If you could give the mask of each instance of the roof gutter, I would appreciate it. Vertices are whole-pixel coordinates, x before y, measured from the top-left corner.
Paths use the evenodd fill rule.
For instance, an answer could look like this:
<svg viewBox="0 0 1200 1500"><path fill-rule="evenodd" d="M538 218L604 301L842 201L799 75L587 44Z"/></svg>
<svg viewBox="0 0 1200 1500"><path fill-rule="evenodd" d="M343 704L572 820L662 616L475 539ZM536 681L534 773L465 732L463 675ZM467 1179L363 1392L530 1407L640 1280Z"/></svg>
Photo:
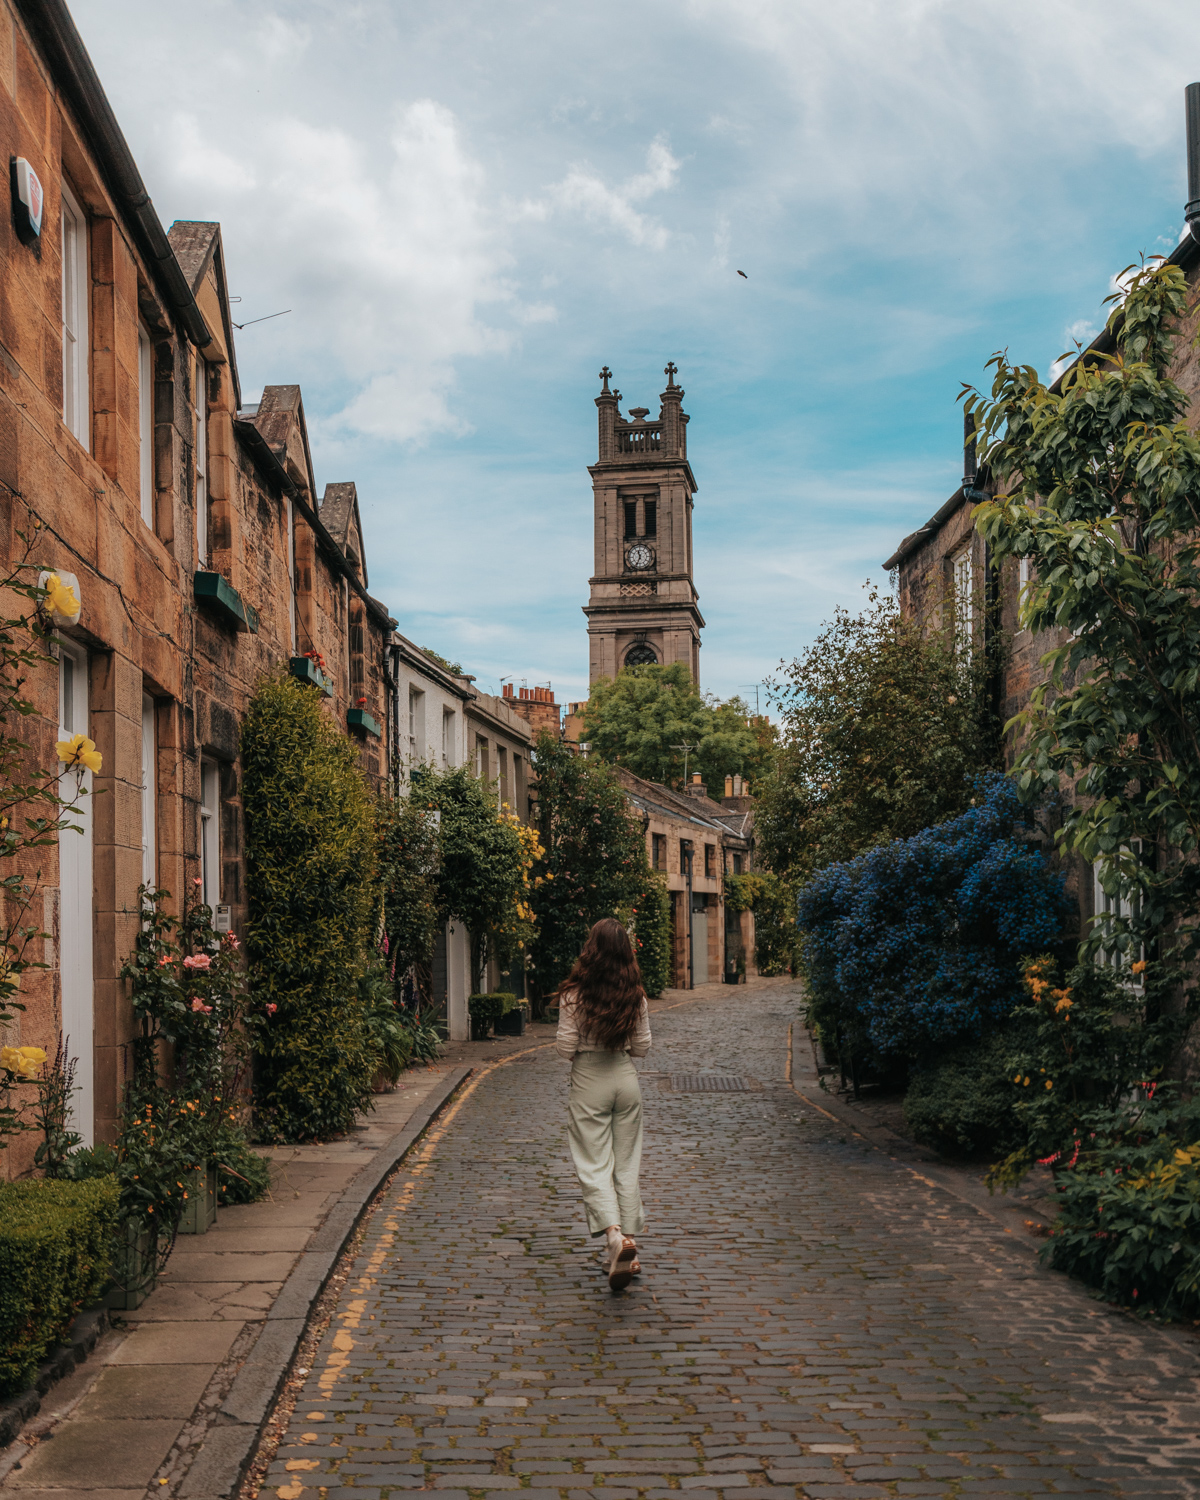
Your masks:
<svg viewBox="0 0 1200 1500"><path fill-rule="evenodd" d="M60 87L96 155L108 189L129 220L137 246L152 270L161 292L196 347L205 348L214 341L186 279L176 259L135 162L81 38L63 0L16 0L16 8L48 59Z"/></svg>

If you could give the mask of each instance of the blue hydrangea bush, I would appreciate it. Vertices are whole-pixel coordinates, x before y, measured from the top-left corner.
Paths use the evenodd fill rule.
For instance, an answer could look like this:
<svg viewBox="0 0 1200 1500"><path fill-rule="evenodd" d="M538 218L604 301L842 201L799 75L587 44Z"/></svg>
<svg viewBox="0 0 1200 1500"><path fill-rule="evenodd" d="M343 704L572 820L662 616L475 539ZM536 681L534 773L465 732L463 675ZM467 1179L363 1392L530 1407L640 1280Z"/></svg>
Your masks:
<svg viewBox="0 0 1200 1500"><path fill-rule="evenodd" d="M929 1061L950 1043L983 1036L1009 1015L1022 995L1021 957L1056 950L1062 942L1067 909L1062 880L1032 839L1032 813L1020 804L1014 784L993 773L979 780L973 804L963 815L822 870L800 891L797 921L803 935L803 962L812 1013L828 1048L855 1059L856 1067L891 1068L900 1063Z"/></svg>

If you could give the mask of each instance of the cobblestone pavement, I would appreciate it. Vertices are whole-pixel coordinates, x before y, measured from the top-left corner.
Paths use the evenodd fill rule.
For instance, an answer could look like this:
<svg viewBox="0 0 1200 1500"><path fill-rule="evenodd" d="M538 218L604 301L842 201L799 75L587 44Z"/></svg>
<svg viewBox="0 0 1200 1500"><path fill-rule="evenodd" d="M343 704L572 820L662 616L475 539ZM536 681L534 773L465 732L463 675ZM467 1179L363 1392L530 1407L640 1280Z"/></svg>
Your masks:
<svg viewBox="0 0 1200 1500"><path fill-rule="evenodd" d="M789 1497L1121 1495L1200 1496L1196 1354L1186 1341L1112 1311L1063 1278L1040 1270L1028 1248L992 1219L807 1107L785 1083L788 1026L797 1014L796 992L780 981L655 1014L655 1047L642 1072L647 1111L645 1273L624 1296L611 1296L586 1230L565 1140L566 1066L545 1048L496 1066L445 1116L374 1217L266 1483L283 1500L375 1500L391 1491L436 1488L453 1500L515 1489L527 1500L634 1500L761 1487ZM704 1073L750 1079L745 1092L690 1092L671 1086L671 1075Z"/></svg>

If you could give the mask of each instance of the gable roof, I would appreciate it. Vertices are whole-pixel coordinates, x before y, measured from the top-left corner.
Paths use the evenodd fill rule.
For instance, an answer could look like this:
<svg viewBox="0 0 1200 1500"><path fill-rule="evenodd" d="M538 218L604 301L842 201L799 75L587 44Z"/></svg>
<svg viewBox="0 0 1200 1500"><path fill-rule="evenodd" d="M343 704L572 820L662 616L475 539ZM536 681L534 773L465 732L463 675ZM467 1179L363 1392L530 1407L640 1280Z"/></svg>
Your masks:
<svg viewBox="0 0 1200 1500"><path fill-rule="evenodd" d="M223 337L233 388L235 408L241 405L240 379L237 367L234 335L224 261L220 223L206 221L175 221L168 232L167 238L193 295L197 296L201 286L211 269L213 273L222 323Z"/></svg>
<svg viewBox="0 0 1200 1500"><path fill-rule="evenodd" d="M321 519L351 565L360 571L364 585L368 582L365 549L356 486L353 481L327 483L319 508Z"/></svg>

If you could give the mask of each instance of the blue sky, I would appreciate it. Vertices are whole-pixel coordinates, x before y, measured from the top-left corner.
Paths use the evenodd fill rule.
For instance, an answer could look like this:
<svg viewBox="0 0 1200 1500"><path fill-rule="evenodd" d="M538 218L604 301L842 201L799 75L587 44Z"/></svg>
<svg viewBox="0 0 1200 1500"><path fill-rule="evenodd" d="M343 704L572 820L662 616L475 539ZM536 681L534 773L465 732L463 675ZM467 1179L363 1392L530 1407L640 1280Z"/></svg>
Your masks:
<svg viewBox="0 0 1200 1500"><path fill-rule="evenodd" d="M1181 0L1134 8L1111 0L838 0L612 0L607 4L287 0L77 0L72 9L162 218L220 219L240 320L292 309L239 335L238 359L247 400L269 382L302 384L319 482L355 479L366 526L370 583L411 637L459 660L493 692L502 677L553 685L561 701L586 695L586 635L597 370L610 364L626 405L656 406L668 359L679 365L696 481L695 573L705 620L701 686L725 698L803 649L838 603L853 606L899 538L926 519L959 482L962 419L954 397L998 346L1041 368L1100 326L1112 275L1140 253L1168 250L1178 237L1184 199L1183 86L1200 76L1200 8Z"/></svg>

